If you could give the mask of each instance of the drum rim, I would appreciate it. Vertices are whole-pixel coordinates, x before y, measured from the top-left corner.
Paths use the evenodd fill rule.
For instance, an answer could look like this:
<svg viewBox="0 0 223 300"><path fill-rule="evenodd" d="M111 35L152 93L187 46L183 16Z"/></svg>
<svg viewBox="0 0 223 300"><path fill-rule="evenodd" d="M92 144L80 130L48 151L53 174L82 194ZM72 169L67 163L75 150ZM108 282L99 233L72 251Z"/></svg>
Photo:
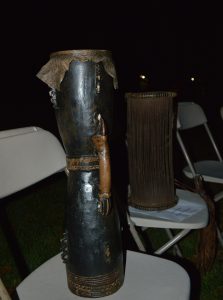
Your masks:
<svg viewBox="0 0 223 300"><path fill-rule="evenodd" d="M128 99L137 98L143 99L152 98L159 98L170 97L172 98L177 96L177 93L173 91L152 91L148 92L137 92L125 93L125 97Z"/></svg>
<svg viewBox="0 0 223 300"><path fill-rule="evenodd" d="M76 56L81 55L85 55L90 57L91 56L100 55L100 57L103 53L106 56L111 56L112 52L110 50L100 49L74 49L72 50L65 50L53 52L50 55L51 58L57 56L70 55L74 55Z"/></svg>

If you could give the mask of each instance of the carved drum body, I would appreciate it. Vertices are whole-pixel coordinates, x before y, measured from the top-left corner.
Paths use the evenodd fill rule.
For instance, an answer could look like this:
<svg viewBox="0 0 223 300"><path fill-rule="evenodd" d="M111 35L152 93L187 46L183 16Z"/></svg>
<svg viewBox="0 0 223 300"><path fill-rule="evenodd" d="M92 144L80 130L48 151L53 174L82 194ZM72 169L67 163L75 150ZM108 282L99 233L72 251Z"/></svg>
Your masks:
<svg viewBox="0 0 223 300"><path fill-rule="evenodd" d="M167 208L175 205L177 201L175 194L174 183L173 160L173 132L175 121L175 108L173 99L177 94L173 92L162 92L156 91L144 93L126 93L127 103L127 134L129 165L129 176L131 192L129 200L129 205L146 210L158 210Z"/></svg>
<svg viewBox="0 0 223 300"><path fill-rule="evenodd" d="M123 282L123 257L121 235L118 214L110 193L110 171L108 141L111 137L112 131L114 88L117 88L116 75L110 52L103 50L73 50L52 53L49 61L40 71L37 76L51 87L51 100L55 109L56 117L59 130L65 149L67 157L68 178L66 212L66 229L62 243L63 253L63 259L66 264L68 285L72 292L82 297L102 297L112 294L120 288ZM104 122L110 135L105 134Z"/></svg>

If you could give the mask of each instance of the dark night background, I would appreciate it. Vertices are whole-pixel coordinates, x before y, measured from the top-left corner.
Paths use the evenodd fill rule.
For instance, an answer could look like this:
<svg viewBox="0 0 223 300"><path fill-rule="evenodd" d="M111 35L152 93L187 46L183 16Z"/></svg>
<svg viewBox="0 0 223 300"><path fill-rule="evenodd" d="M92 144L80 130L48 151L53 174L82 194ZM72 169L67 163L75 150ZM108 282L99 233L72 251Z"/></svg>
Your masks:
<svg viewBox="0 0 223 300"><path fill-rule="evenodd" d="M48 87L35 76L38 71L48 61L50 53L58 50L79 49L107 49L112 51L118 75L119 87L120 108L123 107L124 93L129 91L152 90L176 90L180 101L191 100L201 104L208 116L213 127L217 128L222 127L218 108L223 105L222 92L222 50L221 46L222 34L222 25L220 10L215 1L206 4L198 1L167 1L151 0L144 3L139 1L129 2L117 3L106 1L102 3L94 2L79 4L74 1L40 1L15 4L9 3L7 8L2 9L2 15L6 17L2 25L1 47L3 52L2 57L2 101L0 123L0 130L33 125L42 127L57 133L55 117L48 95ZM148 75L148 84L146 88L140 85L139 74ZM190 80L192 76L196 77L194 83Z"/></svg>

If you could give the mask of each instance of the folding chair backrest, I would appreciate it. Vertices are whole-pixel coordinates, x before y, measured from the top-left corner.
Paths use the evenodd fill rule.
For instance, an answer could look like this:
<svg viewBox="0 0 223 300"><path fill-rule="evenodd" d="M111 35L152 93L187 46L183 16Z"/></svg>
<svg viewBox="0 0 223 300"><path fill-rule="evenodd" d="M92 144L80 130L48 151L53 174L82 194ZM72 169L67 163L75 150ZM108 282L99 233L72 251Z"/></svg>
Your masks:
<svg viewBox="0 0 223 300"><path fill-rule="evenodd" d="M207 123L207 119L202 108L197 104L193 102L179 102L178 105L178 128L182 130L192 128Z"/></svg>
<svg viewBox="0 0 223 300"><path fill-rule="evenodd" d="M203 125L205 129L211 143L217 156L219 161L223 161L219 150L213 136L207 123L207 119L205 114L201 106L193 102L179 102L178 105L177 126L178 130L177 133L177 137L181 147L183 150L185 156L189 154L186 154L186 149L180 136L179 131L180 130L184 130L196 127L202 125Z"/></svg>
<svg viewBox="0 0 223 300"><path fill-rule="evenodd" d="M65 152L58 139L51 133L38 127L26 127L22 128L0 131L0 198L10 195L44 179L53 174L65 169L66 163Z"/></svg>

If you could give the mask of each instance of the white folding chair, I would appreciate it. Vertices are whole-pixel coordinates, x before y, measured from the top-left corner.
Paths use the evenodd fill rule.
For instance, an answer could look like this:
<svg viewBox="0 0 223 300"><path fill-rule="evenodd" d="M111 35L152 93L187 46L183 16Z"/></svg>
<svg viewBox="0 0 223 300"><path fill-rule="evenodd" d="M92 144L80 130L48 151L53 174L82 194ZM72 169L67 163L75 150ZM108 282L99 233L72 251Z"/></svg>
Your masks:
<svg viewBox="0 0 223 300"><path fill-rule="evenodd" d="M183 172L188 178L193 179L197 175L201 175L206 182L223 184L223 160L219 150L210 129L208 125L206 116L201 106L193 102L178 102L177 133L177 137L178 141L188 165L183 170ZM216 160L209 160L209 159L193 162L186 146L181 135L181 131L194 128L202 125L205 129L206 134L207 132L208 141L212 146L216 156ZM214 199L216 202L223 198L223 190L214 195ZM219 241L223 247L223 236L218 229L218 233ZM202 151L202 149L199 149L199 142L197 146L198 151ZM199 141L199 137L197 137L197 141Z"/></svg>
<svg viewBox="0 0 223 300"><path fill-rule="evenodd" d="M8 130L0 132L0 199L25 188L59 171L64 170L66 165L65 154L63 148L55 136L49 132L37 127L28 127L12 130ZM125 282L121 289L113 295L106 297L107 300L123 299L135 299L144 300L149 297L149 299L154 300L166 299L167 300L188 300L190 296L190 281L187 273L182 267L171 261L144 254L128 251L125 275ZM18 297L22 300L28 300L43 299L41 300L83 299L72 294L67 287L65 267L59 254L44 263L21 282L17 288Z"/></svg>
<svg viewBox="0 0 223 300"><path fill-rule="evenodd" d="M66 164L64 150L56 137L49 132L37 127L26 127L9 130L0 131L0 199L4 200L6 196L13 194L51 175L64 170L65 162ZM11 299L4 286L2 281L0 281L0 298L4 300Z"/></svg>
<svg viewBox="0 0 223 300"><path fill-rule="evenodd" d="M193 229L198 229L202 228L206 226L208 222L208 211L207 206L203 199L197 194L192 192L180 189L176 189L176 194L178 199L178 203L174 207L160 211L148 211L136 208L129 206L130 219L129 219L130 229L134 239L139 249L145 253L146 249L135 228L135 226L140 226L143 230L149 228L160 228L165 229L169 238L168 242L167 242L158 249L154 251L155 254L160 255L167 251L170 247L175 246L176 253L180 256L182 255L177 243ZM181 229L177 234L173 235L171 229Z"/></svg>
<svg viewBox="0 0 223 300"><path fill-rule="evenodd" d="M106 297L102 297L101 299L110 300L143 300L147 299L154 300L159 300L163 299L168 300L180 300L189 299L190 282L187 273L177 264L171 261L157 257L131 251L127 251L127 258L125 272L125 278L123 286L114 294ZM62 263L58 254L42 265L29 276L18 286L17 291L18 295L21 300L62 300L76 300L84 299L71 293L67 287L65 267ZM88 300L93 298L84 298Z"/></svg>

